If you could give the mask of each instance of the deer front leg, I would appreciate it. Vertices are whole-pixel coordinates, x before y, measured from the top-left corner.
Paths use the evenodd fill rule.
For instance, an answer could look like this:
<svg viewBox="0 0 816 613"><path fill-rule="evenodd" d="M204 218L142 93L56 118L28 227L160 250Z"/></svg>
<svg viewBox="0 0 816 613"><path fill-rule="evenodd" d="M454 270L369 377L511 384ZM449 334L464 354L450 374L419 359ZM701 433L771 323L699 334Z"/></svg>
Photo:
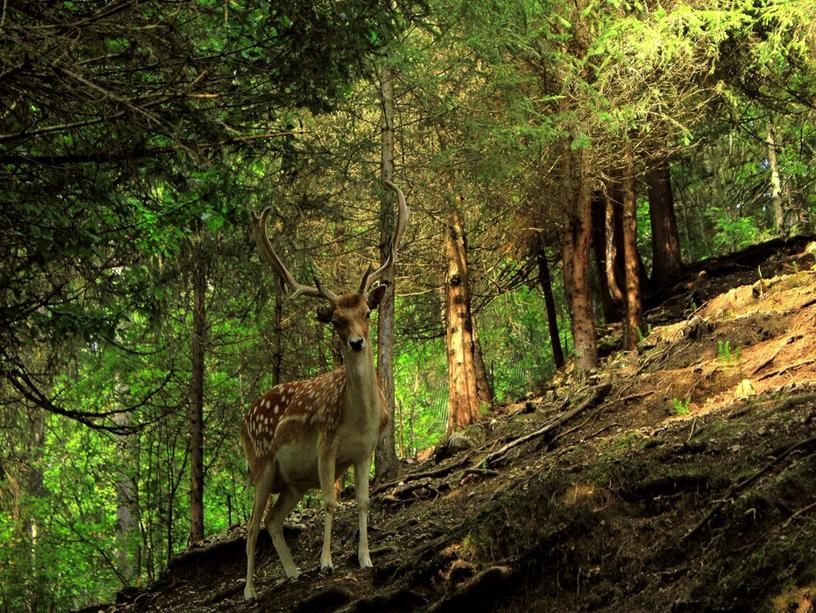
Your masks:
<svg viewBox="0 0 816 613"><path fill-rule="evenodd" d="M324 521L324 534L320 565L321 571L332 572L333 568L331 556L331 539L333 516L336 506L336 502L334 486L335 482L335 471L337 444L336 440L324 440L320 444L318 463L319 479L325 514Z"/></svg>
<svg viewBox="0 0 816 613"><path fill-rule="evenodd" d="M358 560L361 568L371 568L372 564L369 553L367 528L369 507L369 473L371 461L370 456L354 466L355 491L359 517L359 527Z"/></svg>

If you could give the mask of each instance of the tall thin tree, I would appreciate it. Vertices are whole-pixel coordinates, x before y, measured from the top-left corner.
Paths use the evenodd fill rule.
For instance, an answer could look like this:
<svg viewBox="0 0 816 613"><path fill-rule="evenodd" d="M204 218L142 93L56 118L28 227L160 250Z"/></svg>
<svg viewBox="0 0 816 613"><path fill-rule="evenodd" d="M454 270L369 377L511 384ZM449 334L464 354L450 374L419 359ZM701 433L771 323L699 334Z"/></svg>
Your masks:
<svg viewBox="0 0 816 613"><path fill-rule="evenodd" d="M450 214L445 240L446 267L445 290L445 315L448 370L448 434L459 428L466 427L480 418L480 401L474 355L473 324L471 310L471 297L464 226L459 210L454 206Z"/></svg>
<svg viewBox="0 0 816 613"><path fill-rule="evenodd" d="M191 520L189 542L194 543L204 540L204 423L203 416L204 394L204 371L206 332L206 305L207 271L203 245L203 236L200 231L193 239L192 258L193 324L190 343L191 351L191 376L189 408L190 454L190 508Z"/></svg>
<svg viewBox="0 0 816 613"><path fill-rule="evenodd" d="M670 176L669 161L664 157L646 171L646 181L648 188L649 212L652 234L653 257L652 262L652 286L657 287L671 286L681 274L683 266Z"/></svg>
<svg viewBox="0 0 816 613"><path fill-rule="evenodd" d="M396 453L395 427L394 423L395 395L393 364L393 345L394 299L395 292L393 267L389 267L381 277L381 281L389 283L392 289L386 293L379 307L377 334L377 372L384 397L389 420L375 453L375 479L379 481L393 479L399 473L399 463ZM383 181L394 181L395 136L394 131L394 76L390 67L384 62L377 65L378 92L381 108L381 177ZM383 189L380 210L380 258L382 263L387 260L393 217L393 210L391 190Z"/></svg>

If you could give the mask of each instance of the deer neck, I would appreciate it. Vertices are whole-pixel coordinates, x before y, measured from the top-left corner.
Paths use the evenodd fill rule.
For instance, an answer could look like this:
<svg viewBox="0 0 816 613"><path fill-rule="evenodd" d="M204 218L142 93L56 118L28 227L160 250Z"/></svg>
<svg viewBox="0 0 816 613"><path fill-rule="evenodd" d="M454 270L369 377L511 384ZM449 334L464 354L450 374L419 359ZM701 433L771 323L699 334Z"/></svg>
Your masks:
<svg viewBox="0 0 816 613"><path fill-rule="evenodd" d="M347 381L346 391L347 405L347 410L354 412L362 411L366 416L378 415L379 409L379 397L376 370L374 366L373 355L369 344L364 349L358 352L344 352Z"/></svg>

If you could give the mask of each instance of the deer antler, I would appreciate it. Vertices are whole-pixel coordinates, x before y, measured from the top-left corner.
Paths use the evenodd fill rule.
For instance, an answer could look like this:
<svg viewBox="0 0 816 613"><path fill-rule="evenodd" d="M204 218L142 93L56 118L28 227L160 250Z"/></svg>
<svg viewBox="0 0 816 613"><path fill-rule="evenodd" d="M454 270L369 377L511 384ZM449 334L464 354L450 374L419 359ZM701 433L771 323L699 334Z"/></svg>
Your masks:
<svg viewBox="0 0 816 613"><path fill-rule="evenodd" d="M401 189L391 182L386 179L385 184L396 192L398 196L398 215L395 230L390 243L388 254L384 263L376 270L370 265L364 274L358 291L359 295L367 293L370 284L384 271L395 264L396 256L404 232L407 225L410 213L407 207L405 196Z"/></svg>
<svg viewBox="0 0 816 613"><path fill-rule="evenodd" d="M272 208L267 206L259 216L252 212L253 224L253 234L260 249L281 279L294 291L289 298L293 299L301 295L325 299L334 304L338 303L339 297L329 290L321 286L316 279L316 286L308 286L300 284L287 269L276 253L266 233L267 218Z"/></svg>

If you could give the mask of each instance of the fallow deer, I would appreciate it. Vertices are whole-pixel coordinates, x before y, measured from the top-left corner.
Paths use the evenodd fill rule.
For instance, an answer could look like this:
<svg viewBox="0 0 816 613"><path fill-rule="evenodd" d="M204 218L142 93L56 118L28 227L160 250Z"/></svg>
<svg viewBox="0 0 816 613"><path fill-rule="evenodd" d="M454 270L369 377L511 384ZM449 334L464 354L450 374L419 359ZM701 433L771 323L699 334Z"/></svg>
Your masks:
<svg viewBox="0 0 816 613"><path fill-rule="evenodd" d="M383 298L387 287L384 283L369 291L372 282L393 264L409 214L404 195L393 183L385 183L397 193L399 203L397 221L386 261L375 270L368 266L356 293L336 295L315 280L315 287L298 283L277 255L266 233L267 208L258 216L253 213L253 229L256 241L274 270L292 290L291 298L307 295L330 303L317 309L317 320L332 325L340 338L344 365L330 372L306 380L280 384L268 391L249 409L242 423L241 440L249 467L250 482L255 486L254 506L247 530L247 573L244 600L254 600L254 555L262 515L272 492L279 495L264 519L287 578L300 576L283 536L283 521L308 489L320 488L325 512L321 570L332 571L331 546L332 519L336 506L334 483L337 476L353 465L359 521L358 561L362 569L372 567L368 548L367 519L369 508L369 471L372 455L388 419L374 364L369 338L369 316Z"/></svg>

